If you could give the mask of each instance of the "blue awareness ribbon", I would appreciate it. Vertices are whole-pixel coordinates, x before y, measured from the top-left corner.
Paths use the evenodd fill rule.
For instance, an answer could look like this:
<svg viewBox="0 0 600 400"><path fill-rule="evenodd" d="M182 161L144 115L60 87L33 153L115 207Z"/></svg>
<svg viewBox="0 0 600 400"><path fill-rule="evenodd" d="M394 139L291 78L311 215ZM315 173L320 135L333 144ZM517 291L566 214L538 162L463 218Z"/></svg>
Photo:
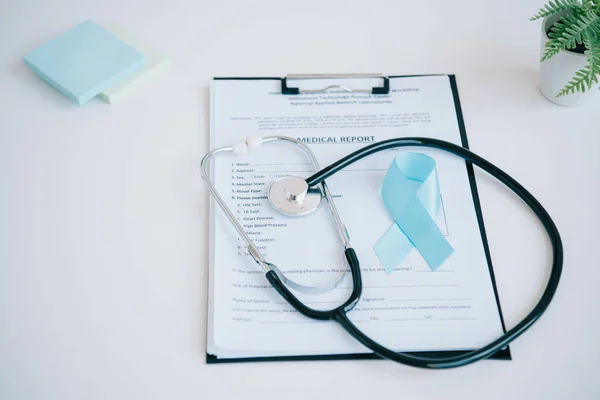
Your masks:
<svg viewBox="0 0 600 400"><path fill-rule="evenodd" d="M385 175L381 191L383 202L394 222L386 232L377 242L374 247L374 251L388 274L394 271L397 266L402 262L413 248L417 250L432 270L436 271L454 251L435 221L441 209L441 201L439 183L436 168L435 160L425 154L417 153L403 153L396 156Z"/></svg>

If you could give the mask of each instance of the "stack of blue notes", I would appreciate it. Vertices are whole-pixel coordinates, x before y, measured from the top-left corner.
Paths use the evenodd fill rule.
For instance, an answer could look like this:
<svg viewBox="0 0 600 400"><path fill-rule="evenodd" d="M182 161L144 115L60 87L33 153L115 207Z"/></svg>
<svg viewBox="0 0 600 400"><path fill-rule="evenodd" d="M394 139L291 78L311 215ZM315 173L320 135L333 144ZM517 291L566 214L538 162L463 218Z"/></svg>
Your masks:
<svg viewBox="0 0 600 400"><path fill-rule="evenodd" d="M76 103L83 104L100 93L125 80L141 70L145 63L145 58L142 53L120 40L107 30L91 21L87 21L79 25L41 45L27 54L24 59L27 66L48 83Z"/></svg>

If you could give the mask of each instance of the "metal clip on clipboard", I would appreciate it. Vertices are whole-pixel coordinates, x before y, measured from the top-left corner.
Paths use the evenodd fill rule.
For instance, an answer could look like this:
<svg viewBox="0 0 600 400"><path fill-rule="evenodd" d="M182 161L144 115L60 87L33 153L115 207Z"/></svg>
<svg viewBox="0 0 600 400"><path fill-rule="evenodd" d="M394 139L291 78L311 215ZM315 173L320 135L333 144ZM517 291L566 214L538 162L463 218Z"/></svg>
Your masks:
<svg viewBox="0 0 600 400"><path fill-rule="evenodd" d="M389 78L381 74L296 74L294 75L288 75L281 79L281 91L282 95L290 95L309 94L326 92L331 89L341 89L347 92L356 93L383 94L389 94ZM373 87L370 89L354 89L344 85L332 85L319 89L301 89L288 86L288 80L326 79L365 79L367 78L378 78L382 80L382 86L377 87Z"/></svg>

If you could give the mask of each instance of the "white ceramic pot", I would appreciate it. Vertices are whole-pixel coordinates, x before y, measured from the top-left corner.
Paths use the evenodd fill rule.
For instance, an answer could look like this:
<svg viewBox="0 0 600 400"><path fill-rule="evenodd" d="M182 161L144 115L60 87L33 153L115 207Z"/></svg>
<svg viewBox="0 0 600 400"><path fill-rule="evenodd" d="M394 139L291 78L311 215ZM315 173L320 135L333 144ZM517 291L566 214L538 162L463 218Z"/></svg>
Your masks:
<svg viewBox="0 0 600 400"><path fill-rule="evenodd" d="M587 64L587 60L585 55L568 51L561 51L550 59L540 63L540 86L542 94L550 101L561 106L578 106L588 102L600 93L596 84L591 90L586 90L586 93L577 92L556 98L556 96L572 79L577 72ZM562 14L544 18L542 25L541 50L541 55L543 55L545 45L548 39L547 31L562 15Z"/></svg>

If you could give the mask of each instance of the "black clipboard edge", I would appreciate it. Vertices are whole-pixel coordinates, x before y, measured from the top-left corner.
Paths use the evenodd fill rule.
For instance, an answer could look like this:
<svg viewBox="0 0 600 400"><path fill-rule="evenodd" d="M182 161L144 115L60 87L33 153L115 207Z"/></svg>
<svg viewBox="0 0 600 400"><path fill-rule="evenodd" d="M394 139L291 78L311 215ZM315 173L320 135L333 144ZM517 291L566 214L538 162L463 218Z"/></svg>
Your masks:
<svg viewBox="0 0 600 400"><path fill-rule="evenodd" d="M466 166L479 227L485 254L488 265L490 276L498 310L503 331L506 333L506 329L498 292L487 236L483 218L483 214L479 197L476 180L472 163L465 161ZM452 89L457 117L461 138L462 146L469 150L468 140L466 133L466 129L457 87L456 75L449 75L450 84ZM499 352L505 352L511 357L509 346Z"/></svg>
<svg viewBox="0 0 600 400"><path fill-rule="evenodd" d="M214 355L206 353L206 364L213 364L279 361L306 361L361 360L382 360L378 356L372 353L339 354L323 355L255 357L245 358L224 358L220 359ZM492 284L503 332L506 332L503 314L501 308L488 242L473 166L471 162L465 162L477 218ZM434 76L448 76L453 96L456 115L460 133L462 146L469 149L465 124L455 74L422 74L420 75L404 75L388 76L389 79ZM463 354L467 351L438 351L436 352L412 352L408 354L436 357L448 357ZM487 359L511 361L512 357L510 347L506 346ZM214 77L213 80L281 80L281 77Z"/></svg>
<svg viewBox="0 0 600 400"><path fill-rule="evenodd" d="M379 357L372 353L339 354L321 355L284 356L257 357L243 358L227 358L219 359L217 356L206 353L206 360L207 364L221 364L232 363L255 362L282 361L331 361L354 360L383 360ZM440 351L438 352L410 352L405 354L433 357L450 357L465 354L467 351ZM510 353L503 350L491 356L491 359L509 361L512 359Z"/></svg>

